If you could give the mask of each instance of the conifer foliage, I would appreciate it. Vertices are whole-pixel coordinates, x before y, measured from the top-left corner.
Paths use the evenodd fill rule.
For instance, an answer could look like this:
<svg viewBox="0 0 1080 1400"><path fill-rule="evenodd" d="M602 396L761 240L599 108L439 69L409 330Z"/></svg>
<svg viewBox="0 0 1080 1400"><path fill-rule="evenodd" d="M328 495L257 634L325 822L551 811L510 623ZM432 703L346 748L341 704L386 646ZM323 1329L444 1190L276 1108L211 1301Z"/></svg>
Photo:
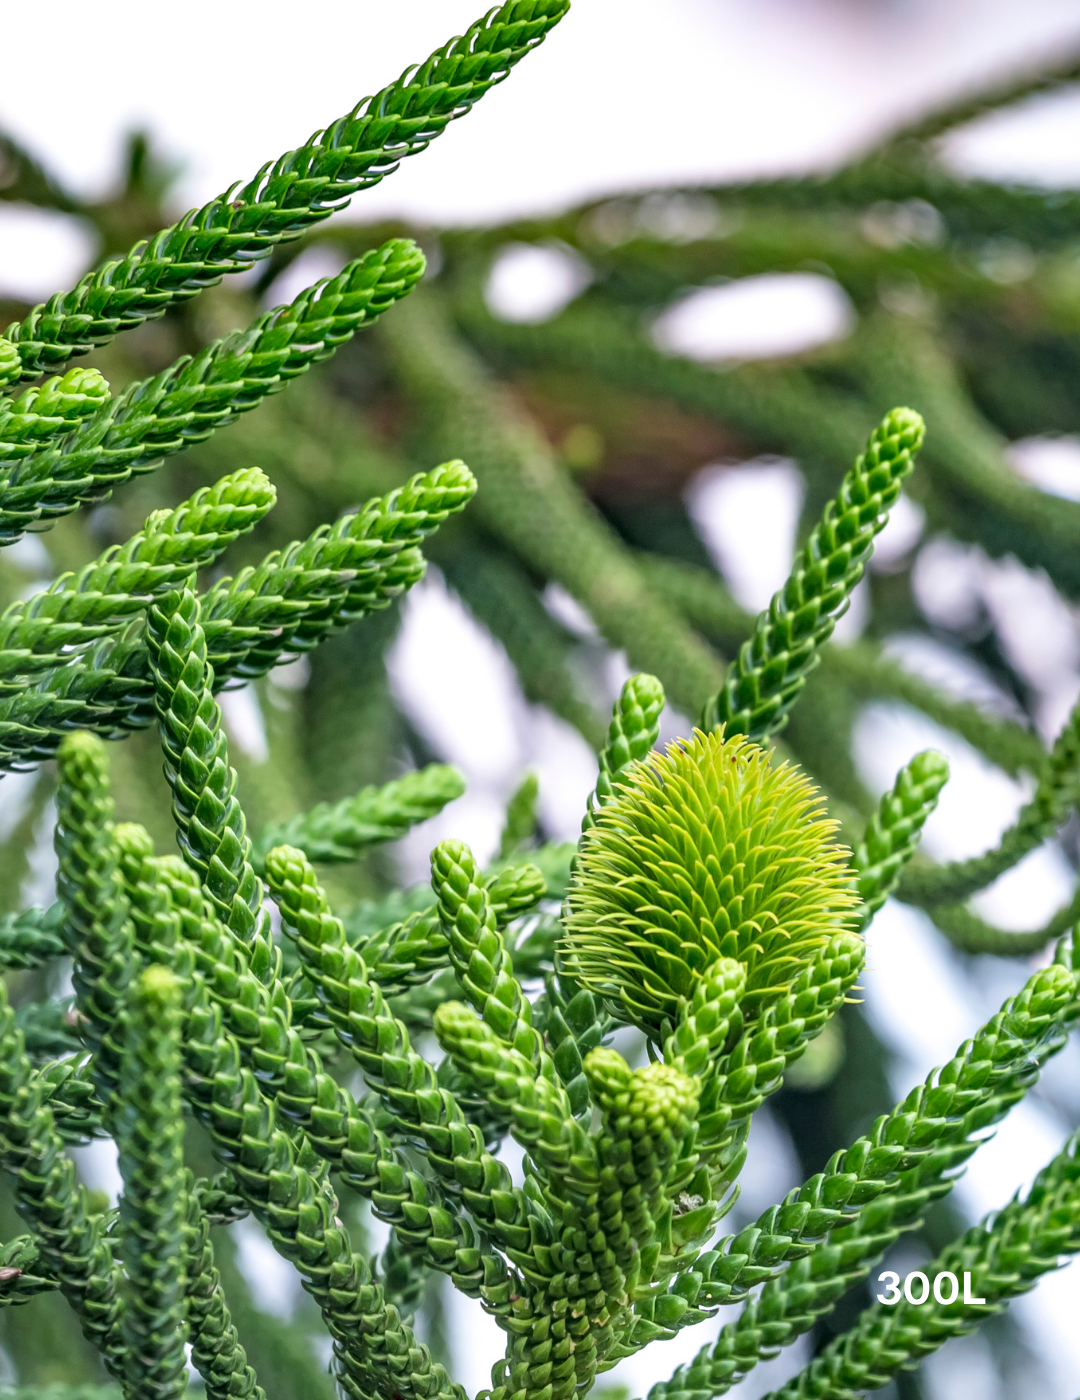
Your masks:
<svg viewBox="0 0 1080 1400"><path fill-rule="evenodd" d="M495 1319L506 1341L485 1400L570 1400L625 1358L740 1304L695 1359L652 1390L651 1400L712 1400L820 1322L953 1187L959 1170L1032 1086L1080 1017L1080 933L1052 926L1053 955L937 1070L744 1229L719 1234L738 1194L752 1116L827 1044L856 998L875 916L892 893L927 905L954 941L982 947L994 937L961 902L1054 833L1077 804L1075 714L1049 753L1021 727L994 721L895 675L884 658L828 645L927 436L919 411L890 405L835 491L826 492L787 581L758 619L744 618L712 574L636 552L581 499L546 442L495 390L477 346L512 356L608 354L608 372L627 381L660 364L625 321L619 350L600 333L612 306L577 307L540 347L477 310L475 247L453 246L443 292L418 291L425 255L396 233L296 299L114 395L98 369L64 366L152 319L178 317L196 296L281 250L434 139L542 42L567 9L567 0L511 0L259 175L115 257L8 326L0 342L0 543L80 510L193 445L212 463L219 431L305 394L301 378L378 320L387 395L416 408L413 474L369 451L381 488L358 506L351 476L336 519L278 541L274 466L233 469L0 614L0 766L13 772L56 760L57 903L8 913L0 929L0 1164L20 1226L0 1246L0 1308L22 1398L174 1400L198 1385L211 1400L330 1390L300 1325L266 1328L221 1227L249 1220L300 1279L339 1393L357 1400L465 1400L432 1321L439 1286L457 1289ZM521 782L490 866L451 836L431 850L429 884L349 905L345 877L365 853L439 814L465 790L460 773L440 763L285 811L229 746L223 691L275 681L371 630L424 575L429 554L504 640L530 697L549 703L597 743L598 775L575 846L540 840L535 776ZM944 1247L932 1268L971 1278L974 1297L870 1307L776 1395L838 1399L878 1386L1004 1306L1080 1248L1080 1168L1074 1134L1024 1193ZM973 862L935 866L917 848L949 773L941 754L917 754L874 808L800 712L830 674L839 688L890 684L1034 781L1032 796L998 849ZM536 605L536 579L562 583L642 669L625 682L606 729L570 683L568 639ZM123 1185L116 1207L82 1182L71 1147L112 1139ZM165 778L154 833L135 819L128 754L143 742ZM4 155L34 197L67 209L69 198L13 143ZM667 695L702 719L659 746ZM939 472L932 491L971 490L993 515L1004 496ZM663 370L684 398L706 392L691 366ZM382 1253L369 1247L361 1207L390 1230ZM58 1364L34 1369L35 1323ZM499 1154L508 1139L525 1154L518 1181ZM334 436L332 411L307 430ZM345 654L361 692L361 651ZM244 554L251 534L275 547Z"/></svg>

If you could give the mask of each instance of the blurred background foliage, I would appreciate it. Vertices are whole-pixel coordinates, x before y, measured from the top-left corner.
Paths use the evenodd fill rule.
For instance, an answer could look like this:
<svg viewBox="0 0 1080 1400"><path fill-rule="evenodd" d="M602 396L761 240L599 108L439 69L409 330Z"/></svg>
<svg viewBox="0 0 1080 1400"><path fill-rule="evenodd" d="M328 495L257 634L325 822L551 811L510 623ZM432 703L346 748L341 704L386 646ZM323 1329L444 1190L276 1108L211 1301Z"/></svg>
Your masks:
<svg viewBox="0 0 1080 1400"><path fill-rule="evenodd" d="M940 161L940 137L982 113L1080 79L1080 58L933 112L829 176L618 194L542 219L456 229L330 221L257 267L91 355L116 391L200 347L396 233L417 237L431 262L428 283L371 333L236 424L131 484L113 500L0 554L0 603L23 596L131 534L151 509L172 504L237 467L259 464L277 485L279 505L228 558L231 571L449 455L463 455L481 482L475 505L436 534L427 551L450 594L508 657L524 700L551 713L595 750L616 685L632 669L658 674L675 709L694 721L763 602L737 563L756 542L731 489L750 469L781 481L798 519L779 577L875 422L898 402L926 416L927 446L842 635L828 647L783 740L824 789L845 829L855 834L877 800L858 746L873 706L904 704L1028 790L1080 687L1080 657L1072 653L1080 580L1080 383L1080 196L959 178ZM230 700L226 711L246 806L257 828L432 760L455 760L386 670L402 619L395 608L366 621ZM773 1104L805 1176L824 1167L828 1144L850 1140L894 1102L888 1051L856 1004ZM92 225L104 257L167 223L175 171L141 132L129 138L123 179L108 197L84 203L15 141L0 137L0 199L77 216ZM1017 929L998 925L964 901L1036 846L1044 833L980 875L920 860L899 895L927 912L965 976L986 977L984 953L1030 959L1077 916L1075 899ZM268 1310L241 1232L223 1239L221 1268L247 1352L271 1396L330 1397L330 1382L309 1338L305 1305L294 1299L288 1325ZM0 794L0 912L49 900L52 764L5 779ZM19 1384L85 1383L102 1378L64 1303L54 1296L0 1317L0 1344ZM113 747L117 807L169 845L169 808L155 738L146 732ZM1001 1319L988 1332L1001 1395L1026 1394L1038 1369L1019 1326ZM386 848L332 874L339 905L379 897L395 879L395 855ZM811 344L769 344L768 296L811 299ZM1059 868L1077 867L1080 829L1068 796L1050 824ZM953 1204L928 1217L919 1247L934 1251L956 1231ZM425 1302L428 1341L438 1349L446 1323L437 1293ZM14 997L41 996L40 973L12 973ZM724 332L739 317L756 350L733 352ZM27 304L0 301L0 323L25 316ZM829 1325L843 1331L855 1314L852 1298ZM764 533L782 531L782 511L774 501ZM915 1398L923 1383L907 1376L895 1393ZM2 1195L0 1221L14 1232L11 1205ZM538 838L570 835L543 819Z"/></svg>

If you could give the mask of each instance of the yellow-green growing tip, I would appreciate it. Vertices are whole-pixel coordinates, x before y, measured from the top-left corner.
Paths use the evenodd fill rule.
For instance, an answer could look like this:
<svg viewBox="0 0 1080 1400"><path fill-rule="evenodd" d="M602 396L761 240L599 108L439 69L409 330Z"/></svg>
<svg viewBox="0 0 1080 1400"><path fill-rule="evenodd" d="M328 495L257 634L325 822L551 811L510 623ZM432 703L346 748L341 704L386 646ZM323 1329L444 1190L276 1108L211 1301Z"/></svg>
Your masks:
<svg viewBox="0 0 1080 1400"><path fill-rule="evenodd" d="M153 964L145 969L139 977L138 986L140 995L147 1000L165 1003L174 1001L178 998L180 990L180 981L169 968L158 964Z"/></svg>
<svg viewBox="0 0 1080 1400"><path fill-rule="evenodd" d="M819 792L796 767L773 764L768 754L749 739L715 732L695 736L624 770L617 793L598 813L596 824L583 838L578 866L570 886L561 952L568 972L657 1039L725 957L745 967L744 1011L750 1015L781 995L830 937L851 926L856 900L846 849L835 840L835 823L826 816Z"/></svg>

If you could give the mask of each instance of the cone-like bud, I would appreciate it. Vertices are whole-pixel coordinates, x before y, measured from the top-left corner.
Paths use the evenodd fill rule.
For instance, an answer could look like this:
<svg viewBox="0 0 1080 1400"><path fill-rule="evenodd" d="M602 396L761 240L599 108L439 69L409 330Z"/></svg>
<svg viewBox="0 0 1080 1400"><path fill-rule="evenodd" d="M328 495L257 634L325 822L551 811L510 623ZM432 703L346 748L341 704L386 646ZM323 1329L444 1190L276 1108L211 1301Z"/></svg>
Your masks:
<svg viewBox="0 0 1080 1400"><path fill-rule="evenodd" d="M752 1014L779 998L832 935L850 926L855 900L846 850L834 840L835 824L823 814L821 797L806 777L788 765L774 766L763 749L743 738L702 733L626 770L619 787L582 840L579 864L569 891L563 952L567 969L579 981L621 1007L621 1013L659 1041L722 957L738 961L746 970L743 1010Z"/></svg>

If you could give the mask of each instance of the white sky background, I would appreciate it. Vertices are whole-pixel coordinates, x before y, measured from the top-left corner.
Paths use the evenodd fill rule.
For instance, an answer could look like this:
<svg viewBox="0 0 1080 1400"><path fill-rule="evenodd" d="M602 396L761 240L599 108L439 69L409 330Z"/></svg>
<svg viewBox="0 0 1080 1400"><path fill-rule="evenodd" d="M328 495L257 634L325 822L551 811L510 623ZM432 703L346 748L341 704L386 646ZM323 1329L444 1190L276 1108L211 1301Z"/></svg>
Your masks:
<svg viewBox="0 0 1080 1400"><path fill-rule="evenodd" d="M570 16L500 90L384 184L354 201L351 218L401 214L437 222L476 222L551 210L592 195L656 185L825 169L898 121L964 86L1080 41L1080 11L1073 0L627 0L577 0ZM263 5L254 11L190 3L181 22L163 5L56 0L44 25L40 6L9 7L3 21L8 63L0 99L0 122L86 196L103 193L114 177L122 134L144 124L186 169L178 192L183 205L201 202L334 119L475 18L480 6L460 0ZM470 795L402 850L404 867L419 873L432 840L451 831L493 845L504 796L529 763L541 771L548 827L569 837L590 782L589 755L564 725L526 706L505 659L434 578L413 596L392 667L401 702L470 775ZM867 983L869 1014L898 1055L895 1088L904 1093L1021 982L1021 970L986 959L972 978L914 914L891 906L873 927ZM754 540L751 520L791 516L799 479L774 461L757 474L703 473L690 500L703 533L736 591L765 598L789 567L790 541ZM951 142L951 154L969 170L1080 185L1080 96L1070 94L983 122ZM1078 1113L1076 1054L1050 1099L1027 1108L977 1160L958 1198L976 1214L1028 1179ZM1040 1400L1074 1400L1080 1345L1067 1311L1080 1305L1076 1268L1046 1284L1018 1310L1049 1372L1030 1381ZM951 823L936 838L980 849L1010 822L1024 793L952 743ZM84 244L0 204L0 289L11 288L16 261L42 297L79 271ZM1010 608L1038 609L1039 577L955 552L938 562L933 591L982 597L1008 636ZM878 706L859 728L859 752L869 783L883 788L900 762L943 736L905 712ZM983 913L1030 927L1067 887L1073 875L1051 851L987 895ZM1046 729L1052 733L1079 686L1075 620L1047 598L1043 631L1072 636L1073 649L1050 675L1045 658L1018 656L1046 697ZM808 316L806 298L786 308L774 289L737 324L735 302L718 300L715 335L737 355L740 333L760 337L766 320L781 340ZM461 1380L475 1392L500 1344L492 1325L469 1303L453 1312ZM618 1372L635 1395L715 1333L714 1323ZM966 1368L934 1371L931 1385L950 1400L994 1400L985 1355ZM793 1171L782 1137L766 1120L757 1136L755 1176L781 1195ZM1039 443L1017 458L1018 469L1078 479L1076 447L1065 443L1049 468ZM956 658L911 644L905 657L977 687ZM626 672L620 657L605 661L604 686L613 694ZM749 1400L767 1387L753 1376L736 1394ZM774 1385L795 1367L790 1353L768 1377ZM18 780L6 778L0 798L17 799ZM478 674L484 676L484 704L469 695ZM769 509L751 496L772 491ZM470 661L453 675L454 655Z"/></svg>

